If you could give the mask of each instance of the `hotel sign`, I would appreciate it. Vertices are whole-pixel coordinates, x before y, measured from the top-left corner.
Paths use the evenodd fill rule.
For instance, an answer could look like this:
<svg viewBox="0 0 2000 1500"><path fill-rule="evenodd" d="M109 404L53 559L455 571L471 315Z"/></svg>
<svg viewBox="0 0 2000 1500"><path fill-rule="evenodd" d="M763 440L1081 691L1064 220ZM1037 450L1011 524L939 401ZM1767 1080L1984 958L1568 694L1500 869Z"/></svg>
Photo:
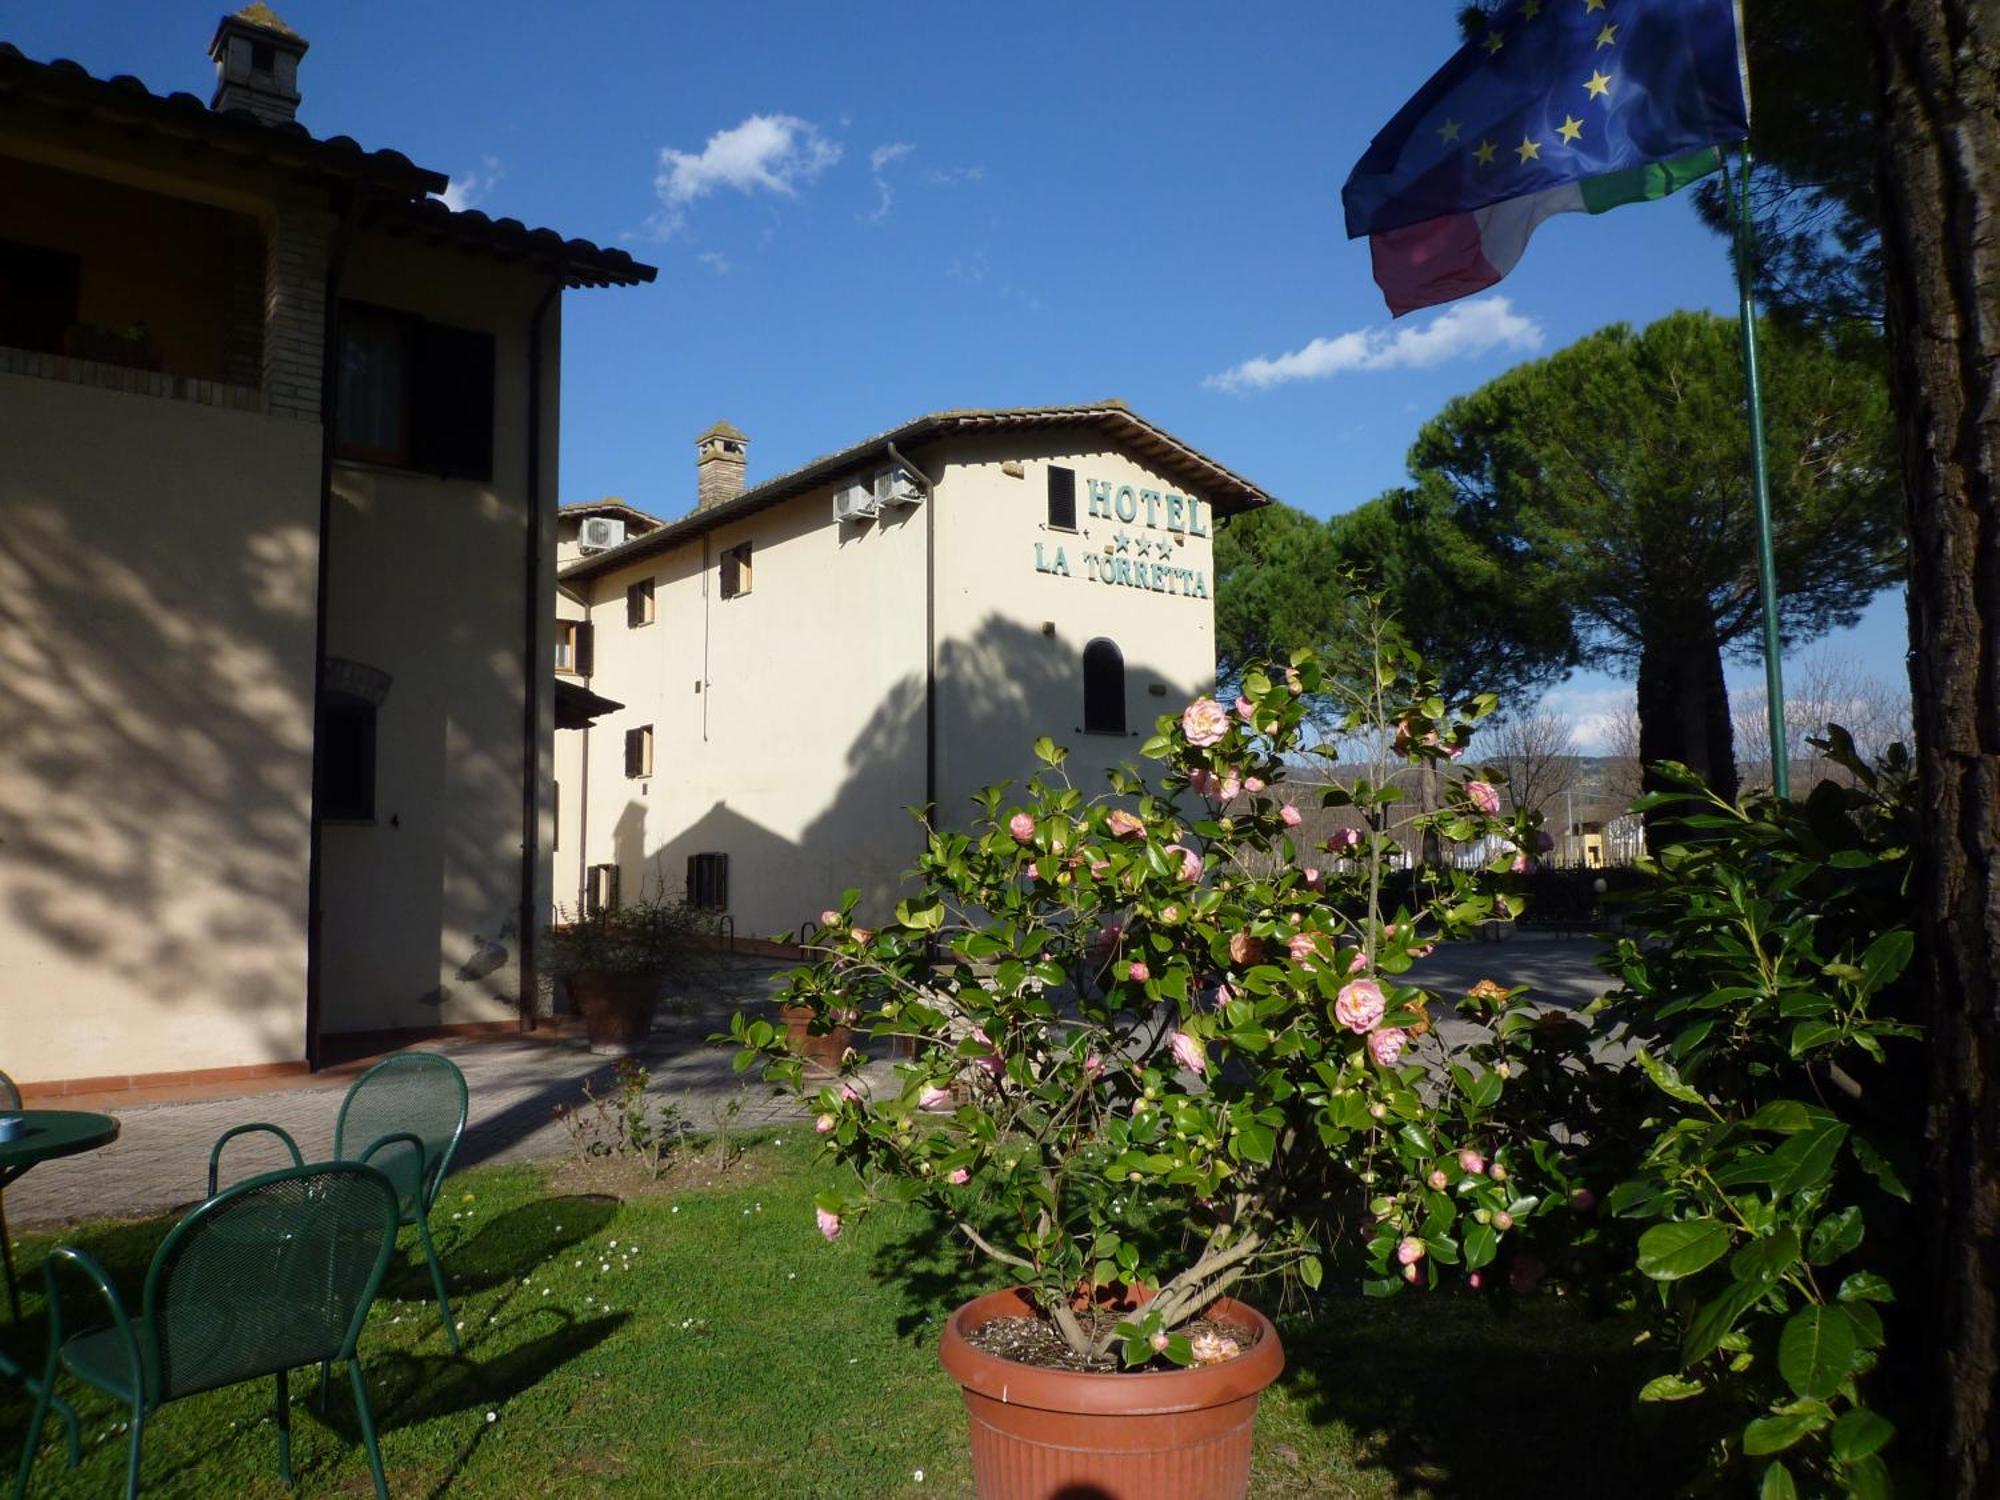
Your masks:
<svg viewBox="0 0 2000 1500"><path fill-rule="evenodd" d="M1093 581L1206 600L1210 595L1204 571L1179 565L1174 559L1178 544L1174 537L1210 537L1207 515L1201 502L1192 496L1088 479L1088 509L1091 518L1120 523L1103 551L1079 551L1083 576ZM1075 578L1066 544L1035 543L1036 572Z"/></svg>

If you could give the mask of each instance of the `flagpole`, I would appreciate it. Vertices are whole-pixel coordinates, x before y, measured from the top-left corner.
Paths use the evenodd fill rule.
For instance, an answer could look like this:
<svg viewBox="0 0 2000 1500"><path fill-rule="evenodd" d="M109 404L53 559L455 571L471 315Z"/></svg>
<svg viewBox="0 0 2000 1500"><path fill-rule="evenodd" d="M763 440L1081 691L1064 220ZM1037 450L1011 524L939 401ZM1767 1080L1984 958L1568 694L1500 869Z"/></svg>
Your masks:
<svg viewBox="0 0 2000 1500"><path fill-rule="evenodd" d="M1763 617L1763 639L1773 792L1782 799L1790 797L1790 786L1776 573L1773 546L1769 475L1755 318L1753 232L1751 205L1751 150L1747 138L1742 145L1740 208L1736 248L1752 468L1758 539L1758 565Z"/></svg>

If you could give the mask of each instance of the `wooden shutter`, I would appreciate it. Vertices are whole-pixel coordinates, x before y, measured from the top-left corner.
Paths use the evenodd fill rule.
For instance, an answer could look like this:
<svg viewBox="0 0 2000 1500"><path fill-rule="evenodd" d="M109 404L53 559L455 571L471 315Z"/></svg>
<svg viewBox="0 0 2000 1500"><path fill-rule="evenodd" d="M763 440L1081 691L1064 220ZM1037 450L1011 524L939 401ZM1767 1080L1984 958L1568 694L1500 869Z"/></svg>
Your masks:
<svg viewBox="0 0 2000 1500"><path fill-rule="evenodd" d="M1048 526L1053 529L1076 530L1076 477L1073 469L1051 465L1048 470Z"/></svg>
<svg viewBox="0 0 2000 1500"><path fill-rule="evenodd" d="M593 672L594 628L590 622L580 621L575 624L572 654L572 670L576 675L588 677Z"/></svg>
<svg viewBox="0 0 2000 1500"><path fill-rule="evenodd" d="M418 326L412 397L414 466L420 470L451 477L488 481L493 476L495 341L491 333L426 323Z"/></svg>
<svg viewBox="0 0 2000 1500"><path fill-rule="evenodd" d="M625 774L627 778L637 778L644 775L644 730L636 728L626 731L625 740Z"/></svg>
<svg viewBox="0 0 2000 1500"><path fill-rule="evenodd" d="M732 548L723 552L721 559L721 593L723 598L731 598L740 592L740 561L737 549Z"/></svg>

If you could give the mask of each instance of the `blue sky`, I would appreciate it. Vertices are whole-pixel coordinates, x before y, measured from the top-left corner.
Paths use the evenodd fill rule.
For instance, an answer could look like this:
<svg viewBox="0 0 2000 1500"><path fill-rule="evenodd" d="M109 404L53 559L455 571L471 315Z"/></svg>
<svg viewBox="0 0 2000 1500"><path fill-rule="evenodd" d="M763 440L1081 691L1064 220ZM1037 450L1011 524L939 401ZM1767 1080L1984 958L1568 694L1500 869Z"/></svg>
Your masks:
<svg viewBox="0 0 2000 1500"><path fill-rule="evenodd" d="M662 269L653 287L572 294L565 302L563 499L616 495L669 516L693 503L693 436L720 416L749 432L752 483L930 409L1120 398L1286 500L1320 516L1342 512L1397 482L1414 432L1450 396L1613 320L1644 322L1679 307L1735 309L1724 249L1680 201L1549 223L1496 294L1390 327L1361 244L1343 238L1338 187L1369 138L1456 46L1453 0L1263 4L933 3L531 4L524 0L272 0L312 47L301 68L302 120L318 134L345 133L449 174L467 204L626 248ZM133 72L155 89L209 93L215 0L68 0L0 11L0 35L33 57L71 56L98 74ZM1835 649L1857 653L1876 677L1901 680L1901 600L1885 597ZM1216 377L1348 336L1296 363L1332 371L1255 387ZM1616 685L1592 675L1560 691L1581 717L1605 709Z"/></svg>

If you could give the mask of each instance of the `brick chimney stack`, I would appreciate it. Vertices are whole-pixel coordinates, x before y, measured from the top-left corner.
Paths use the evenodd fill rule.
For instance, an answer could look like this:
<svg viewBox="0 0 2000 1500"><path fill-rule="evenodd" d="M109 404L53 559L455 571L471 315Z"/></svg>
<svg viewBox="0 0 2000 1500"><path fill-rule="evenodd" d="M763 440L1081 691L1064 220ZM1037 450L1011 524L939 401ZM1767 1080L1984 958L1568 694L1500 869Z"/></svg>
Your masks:
<svg viewBox="0 0 2000 1500"><path fill-rule="evenodd" d="M698 509L703 510L731 501L744 492L748 437L728 422L718 422L698 437Z"/></svg>
<svg viewBox="0 0 2000 1500"><path fill-rule="evenodd" d="M301 98L297 85L298 64L309 45L260 0L220 20L208 51L217 69L217 85L210 104L213 110L246 109L268 125L293 122Z"/></svg>

